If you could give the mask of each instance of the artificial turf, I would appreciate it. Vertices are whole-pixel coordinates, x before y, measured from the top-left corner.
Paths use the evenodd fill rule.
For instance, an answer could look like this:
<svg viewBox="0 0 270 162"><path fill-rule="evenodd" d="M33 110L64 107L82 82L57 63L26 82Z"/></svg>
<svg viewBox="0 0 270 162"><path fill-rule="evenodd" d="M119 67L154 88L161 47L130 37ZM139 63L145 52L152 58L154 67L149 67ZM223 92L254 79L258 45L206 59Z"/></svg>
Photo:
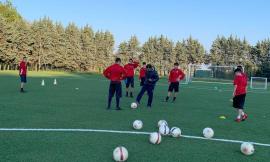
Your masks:
<svg viewBox="0 0 270 162"><path fill-rule="evenodd" d="M123 97L121 101L122 111L106 110L108 86L108 81L99 75L45 72L30 73L25 94L19 93L19 79L15 72L0 72L0 128L76 128L118 130L132 130L132 122L137 119L143 120L144 126L141 131L152 132L157 131L156 125L158 120L165 119L171 127L176 126L180 127L184 135L201 136L203 128L210 127L214 129L216 138L231 139L264 143L270 143L270 128L269 91L252 91L248 93L246 100L246 111L250 117L245 122L237 123L233 122L236 112L231 106L232 85L223 84L193 83L181 86L181 92L175 103L164 102L168 87L165 79L161 79L154 92L154 101L152 109L146 109L146 95L138 109L134 110L130 109L130 105L135 99ZM0 161L95 161L103 162L112 161L112 152L115 147L122 145L128 149L129 153L128 162L181 162L229 162L249 161L268 162L270 157L270 147L255 146L255 154L251 156L243 156L240 151L240 144L215 141L180 138L163 137L161 145L153 145L148 142L148 135L119 134L107 133L81 132L6 132L0 131ZM136 95L139 90L139 85L137 81L135 91ZM58 85L54 86L52 81L57 78ZM41 86L41 79L45 79L45 87ZM227 116L225 120L219 119L221 115Z"/></svg>

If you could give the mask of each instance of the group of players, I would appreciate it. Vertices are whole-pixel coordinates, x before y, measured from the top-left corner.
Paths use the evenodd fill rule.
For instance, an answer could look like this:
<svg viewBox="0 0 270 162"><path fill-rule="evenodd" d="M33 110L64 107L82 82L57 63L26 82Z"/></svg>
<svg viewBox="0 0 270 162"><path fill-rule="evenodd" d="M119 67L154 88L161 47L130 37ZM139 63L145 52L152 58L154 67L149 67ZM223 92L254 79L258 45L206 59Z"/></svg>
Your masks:
<svg viewBox="0 0 270 162"><path fill-rule="evenodd" d="M110 81L107 110L111 110L111 105L112 99L115 94L116 98L116 110L121 110L120 105L120 99L122 96L122 87L121 82L125 79L126 87L126 97L130 97L133 98L134 82L135 69L139 66L139 62L129 59L129 63L124 66L125 67L121 66L121 58L116 58L114 64L106 68L106 69L103 73L104 76L110 80ZM248 116L243 110L244 109L245 99L247 91L247 75L243 71L242 66L238 66L234 71L235 76L233 82L234 86L233 97L233 107L237 109L237 116L235 120L236 122L240 122L246 120ZM153 98L153 94L155 86L159 79L159 76L153 65L143 62L140 70L139 77L141 89L136 98L138 106L145 92L147 92L148 98L147 107L151 109ZM168 81L169 83L168 94L165 99L167 103L173 92L173 103L176 99L176 96L179 91L179 85L180 81L184 79L185 75L183 71L179 68L179 63L174 63L174 68L170 71ZM21 93L25 92L24 90L24 86L27 81L27 58L24 56L22 60L19 64L20 88Z"/></svg>
<svg viewBox="0 0 270 162"><path fill-rule="evenodd" d="M107 68L104 72L103 75L110 80L108 103L107 109L111 109L111 102L115 93L116 99L116 110L121 110L120 105L120 99L122 96L121 81L125 79L126 89L126 97L130 97L133 98L134 82L135 69L139 66L139 62L132 60L134 59L129 59L129 63L121 67L121 58L116 58L115 63ZM155 86L159 79L159 76L153 65L143 62L140 70L139 77L141 89L136 98L137 105L139 105L142 98L145 92L147 92L148 98L147 107L151 109L153 98L153 94ZM181 69L179 68L179 64L175 62L174 67L170 72L169 79L170 86L169 84L168 96L165 98L167 102L173 91L174 93L173 101L177 100L176 99L176 95L179 90L179 82L184 79L185 75Z"/></svg>
<svg viewBox="0 0 270 162"><path fill-rule="evenodd" d="M121 81L125 79L126 87L126 97L130 97L133 98L134 80L135 69L139 66L139 62L132 60L134 59L129 59L129 63L121 67L121 58L116 58L115 63L107 68L104 72L103 75L110 80L108 103L107 109L110 110L111 108L111 102L115 93L116 97L116 110L121 110L120 105L120 99L122 96L122 88ZM233 107L237 109L237 116L235 120L236 122L240 122L246 120L248 116L243 110L244 108L245 99L247 91L247 75L243 71L242 66L238 66L234 71L235 76L233 82L234 86L233 97ZM147 92L148 98L147 107L151 109L153 98L153 94L155 86L159 78L158 74L155 69L151 64L146 64L144 61L140 70L139 77L141 89L137 96L136 103L139 105L142 98L145 92ZM167 103L173 92L173 103L176 99L176 96L179 91L179 87L180 81L184 79L185 75L183 71L179 68L179 63L174 63L174 68L170 71L168 80L169 86L168 90L168 94L165 100Z"/></svg>

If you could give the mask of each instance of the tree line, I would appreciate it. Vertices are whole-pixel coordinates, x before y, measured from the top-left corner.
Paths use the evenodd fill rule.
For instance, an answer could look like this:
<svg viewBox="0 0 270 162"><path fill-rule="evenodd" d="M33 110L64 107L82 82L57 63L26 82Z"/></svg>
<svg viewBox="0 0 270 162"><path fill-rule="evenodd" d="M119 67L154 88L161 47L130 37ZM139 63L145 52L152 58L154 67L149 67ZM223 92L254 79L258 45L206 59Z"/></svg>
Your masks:
<svg viewBox="0 0 270 162"><path fill-rule="evenodd" d="M244 65L249 74L253 75L270 77L270 38L260 41L253 45L249 44L245 38L241 39L232 35L228 37L218 36L213 42L210 51L206 51L204 47L198 40L191 37L180 41L175 42L163 35L150 37L147 41L141 44L136 36L132 36L129 40L121 42L118 47L114 50L115 44L114 37L112 33L108 31L95 31L88 25L84 26L80 28L73 23L64 26L58 22L53 22L50 18L45 17L35 21L29 22L23 19L13 6L9 0L4 3L0 2L0 69L16 69L19 61L23 56L27 56L29 61L29 68L32 70L54 70L77 71L92 71L101 72L104 68L112 63L115 57L120 57L123 63L127 63L129 58L135 58L141 62L143 61L151 63L155 66L159 73L166 75L174 62L179 62L182 67L186 68L188 64L210 63L214 65L235 65L240 64Z"/></svg>
<svg viewBox="0 0 270 162"><path fill-rule="evenodd" d="M65 28L60 22L54 22L47 17L41 19L30 23L22 19L21 16L12 16L18 13L8 0L6 3L0 3L0 56L1 69L15 69L19 61L23 56L27 56L28 60L29 68L33 70L40 70L55 69L73 71L100 71L111 63L113 58L114 38L112 34L108 31L94 31L91 27L87 25L81 28L77 27L74 23L69 23ZM3 12L1 8L6 8ZM9 12L9 14L5 13Z"/></svg>

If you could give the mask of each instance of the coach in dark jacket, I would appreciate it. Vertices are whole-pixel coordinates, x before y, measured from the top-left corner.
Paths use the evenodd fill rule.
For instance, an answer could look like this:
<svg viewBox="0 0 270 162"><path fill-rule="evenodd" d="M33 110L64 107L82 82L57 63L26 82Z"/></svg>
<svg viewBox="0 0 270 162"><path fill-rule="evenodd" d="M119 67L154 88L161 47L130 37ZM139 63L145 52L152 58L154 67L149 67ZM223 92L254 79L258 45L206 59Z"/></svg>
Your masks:
<svg viewBox="0 0 270 162"><path fill-rule="evenodd" d="M136 100L139 105L140 103L140 101L145 92L146 90L148 95L148 100L147 107L151 108L153 98L153 94L154 88L156 84L156 83L159 79L159 78L158 74L154 68L151 64L148 64L146 67L147 71L146 72L144 85L143 85L139 94L138 95Z"/></svg>

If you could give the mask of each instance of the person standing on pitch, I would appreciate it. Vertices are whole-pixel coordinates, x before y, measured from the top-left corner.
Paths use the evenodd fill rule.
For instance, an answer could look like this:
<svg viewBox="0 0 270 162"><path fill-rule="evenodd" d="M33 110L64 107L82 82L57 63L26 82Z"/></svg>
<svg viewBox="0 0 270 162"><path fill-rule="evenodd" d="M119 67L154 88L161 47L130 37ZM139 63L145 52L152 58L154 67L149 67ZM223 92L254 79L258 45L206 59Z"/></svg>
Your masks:
<svg viewBox="0 0 270 162"><path fill-rule="evenodd" d="M106 69L103 73L104 76L110 80L109 93L108 100L108 104L107 109L109 110L111 107L111 102L114 95L116 92L116 110L121 110L120 105L120 99L122 96L122 88L121 81L125 79L126 75L126 73L124 69L120 64L121 64L121 60L120 58L116 58L115 60L115 64L112 65L107 68Z"/></svg>
<svg viewBox="0 0 270 162"><path fill-rule="evenodd" d="M129 92L130 94L131 99L133 97L134 81L134 77L135 69L138 67L139 63L140 62L134 61L132 60L134 59L129 59L129 63L124 66L124 70L125 69L127 74L126 83L126 97L128 97Z"/></svg>
<svg viewBox="0 0 270 162"><path fill-rule="evenodd" d="M25 92L24 89L24 85L26 84L27 80L27 58L25 57L24 56L22 60L19 64L19 74L21 83L20 84L20 92L23 92L21 93Z"/></svg>
<svg viewBox="0 0 270 162"><path fill-rule="evenodd" d="M147 107L151 108L152 104L153 97L153 93L156 83L159 79L158 73L155 70L152 66L151 64L147 64L146 66L146 70L145 81L136 99L137 104L140 104L140 101L146 90L148 94L148 100Z"/></svg>
<svg viewBox="0 0 270 162"><path fill-rule="evenodd" d="M245 99L247 91L247 77L243 70L242 66L238 66L235 70L234 73L235 75L233 83L234 84L233 99L233 107L237 109L238 111L238 115L236 119L235 120L236 122L240 122L246 120L248 116L247 115L243 110L244 109Z"/></svg>
<svg viewBox="0 0 270 162"><path fill-rule="evenodd" d="M146 62L143 62L143 66L140 70L139 77L140 82L140 86L144 86L143 85L145 81L146 65Z"/></svg>
<svg viewBox="0 0 270 162"><path fill-rule="evenodd" d="M170 71L168 81L169 83L168 94L165 100L167 103L169 99L169 96L170 98L172 94L174 91L173 102L176 100L177 93L179 92L179 82L184 79L185 75L183 71L179 68L179 63L174 63L174 68Z"/></svg>

